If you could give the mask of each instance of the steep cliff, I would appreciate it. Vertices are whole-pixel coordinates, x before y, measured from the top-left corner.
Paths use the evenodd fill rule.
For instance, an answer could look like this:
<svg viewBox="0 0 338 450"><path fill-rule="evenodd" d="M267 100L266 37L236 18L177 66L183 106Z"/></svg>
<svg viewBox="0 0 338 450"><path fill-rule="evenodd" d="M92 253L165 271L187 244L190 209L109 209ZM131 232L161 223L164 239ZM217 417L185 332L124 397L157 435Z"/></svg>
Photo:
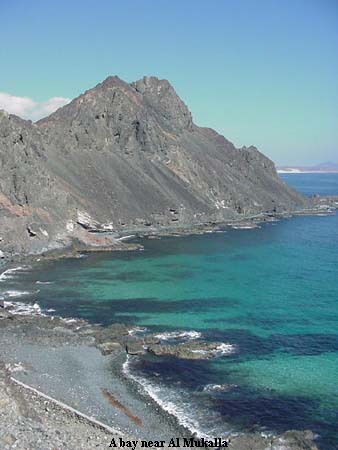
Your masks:
<svg viewBox="0 0 338 450"><path fill-rule="evenodd" d="M108 77L105 81L81 95L70 103L35 124L4 113L0 113L0 237L0 248L12 252L28 252L65 245L82 228L100 228L119 230L134 226L185 225L210 221L225 221L262 213L289 211L304 207L307 200L284 184L278 177L273 163L254 147L236 149L233 144L211 129L198 127L193 123L191 113L168 82L150 76L129 84L116 77Z"/></svg>

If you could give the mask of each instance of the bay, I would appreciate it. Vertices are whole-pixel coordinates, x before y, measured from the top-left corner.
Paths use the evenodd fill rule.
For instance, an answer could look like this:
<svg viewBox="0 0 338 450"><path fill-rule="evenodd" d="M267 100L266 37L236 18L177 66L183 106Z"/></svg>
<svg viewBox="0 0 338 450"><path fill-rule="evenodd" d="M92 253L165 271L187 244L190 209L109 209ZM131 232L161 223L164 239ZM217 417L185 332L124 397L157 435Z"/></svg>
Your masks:
<svg viewBox="0 0 338 450"><path fill-rule="evenodd" d="M298 217L266 224L251 230L228 230L224 232L141 241L146 250L129 253L96 253L81 258L46 262L31 270L17 271L1 283L2 292L30 293L15 299L25 302L36 302L45 310L51 308L65 317L83 317L94 323L124 322L142 326L161 334L179 330L199 332L206 340L216 340L233 345L234 352L208 361L178 361L171 358L134 359L127 371L139 382L164 406L170 405L176 415L192 429L204 434L219 436L230 430L264 430L280 432L290 429L310 429L320 435L319 443L322 449L333 449L337 446L338 396L337 378L338 368L338 215ZM282 174L285 181L305 194L338 195L338 174Z"/></svg>

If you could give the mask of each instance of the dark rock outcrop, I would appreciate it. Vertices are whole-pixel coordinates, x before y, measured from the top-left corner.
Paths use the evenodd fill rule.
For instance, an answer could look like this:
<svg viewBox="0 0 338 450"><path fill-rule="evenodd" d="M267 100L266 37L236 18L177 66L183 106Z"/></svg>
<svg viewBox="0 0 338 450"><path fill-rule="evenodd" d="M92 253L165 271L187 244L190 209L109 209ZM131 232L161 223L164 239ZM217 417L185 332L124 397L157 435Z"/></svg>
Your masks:
<svg viewBox="0 0 338 450"><path fill-rule="evenodd" d="M243 218L263 213L271 214L304 208L308 201L281 181L278 177L273 163L254 147L235 148L233 144L213 130L196 126L188 109L167 81L150 76L129 84L116 77L108 77L105 81L81 95L70 103L35 124L0 111L0 234L2 238L0 249L6 252L39 252L68 245L82 232L82 242L86 242L83 234L95 230L110 230L119 231L138 227L183 226L207 222L219 222Z"/></svg>
<svg viewBox="0 0 338 450"><path fill-rule="evenodd" d="M230 344L226 344L219 342L206 342L198 340L190 341L189 340L182 343L172 344L165 345L165 344L150 345L148 348L149 352L157 356L161 356L165 355L169 356L173 356L177 358L194 360L209 359L219 355L232 353L233 348Z"/></svg>

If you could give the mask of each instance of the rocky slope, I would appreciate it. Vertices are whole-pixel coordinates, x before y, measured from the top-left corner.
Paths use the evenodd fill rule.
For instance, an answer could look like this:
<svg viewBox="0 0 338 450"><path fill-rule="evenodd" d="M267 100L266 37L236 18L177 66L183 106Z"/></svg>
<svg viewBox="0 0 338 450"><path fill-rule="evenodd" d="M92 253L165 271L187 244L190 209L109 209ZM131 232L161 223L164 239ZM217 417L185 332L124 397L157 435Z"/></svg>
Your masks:
<svg viewBox="0 0 338 450"><path fill-rule="evenodd" d="M150 76L129 84L116 77L109 77L104 81L47 117L34 124L0 111L0 249L9 253L22 253L37 252L68 245L75 239L94 246L103 244L93 240L85 230L104 229L119 231L139 226L184 226L204 222L221 222L235 220L262 213L276 213L304 208L308 201L283 183L278 177L273 163L254 147L236 149L233 144L213 130L196 126L188 109L167 81Z"/></svg>

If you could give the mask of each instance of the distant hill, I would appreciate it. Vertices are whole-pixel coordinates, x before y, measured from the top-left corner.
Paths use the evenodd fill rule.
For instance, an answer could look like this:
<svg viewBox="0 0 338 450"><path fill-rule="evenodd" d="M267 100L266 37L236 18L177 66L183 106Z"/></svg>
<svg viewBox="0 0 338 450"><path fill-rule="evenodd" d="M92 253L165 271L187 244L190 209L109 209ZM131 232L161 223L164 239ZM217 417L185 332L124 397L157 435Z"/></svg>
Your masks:
<svg viewBox="0 0 338 450"><path fill-rule="evenodd" d="M327 162L320 163L314 166L281 166L277 167L277 172L280 173L338 173L338 163L337 163L329 161Z"/></svg>

